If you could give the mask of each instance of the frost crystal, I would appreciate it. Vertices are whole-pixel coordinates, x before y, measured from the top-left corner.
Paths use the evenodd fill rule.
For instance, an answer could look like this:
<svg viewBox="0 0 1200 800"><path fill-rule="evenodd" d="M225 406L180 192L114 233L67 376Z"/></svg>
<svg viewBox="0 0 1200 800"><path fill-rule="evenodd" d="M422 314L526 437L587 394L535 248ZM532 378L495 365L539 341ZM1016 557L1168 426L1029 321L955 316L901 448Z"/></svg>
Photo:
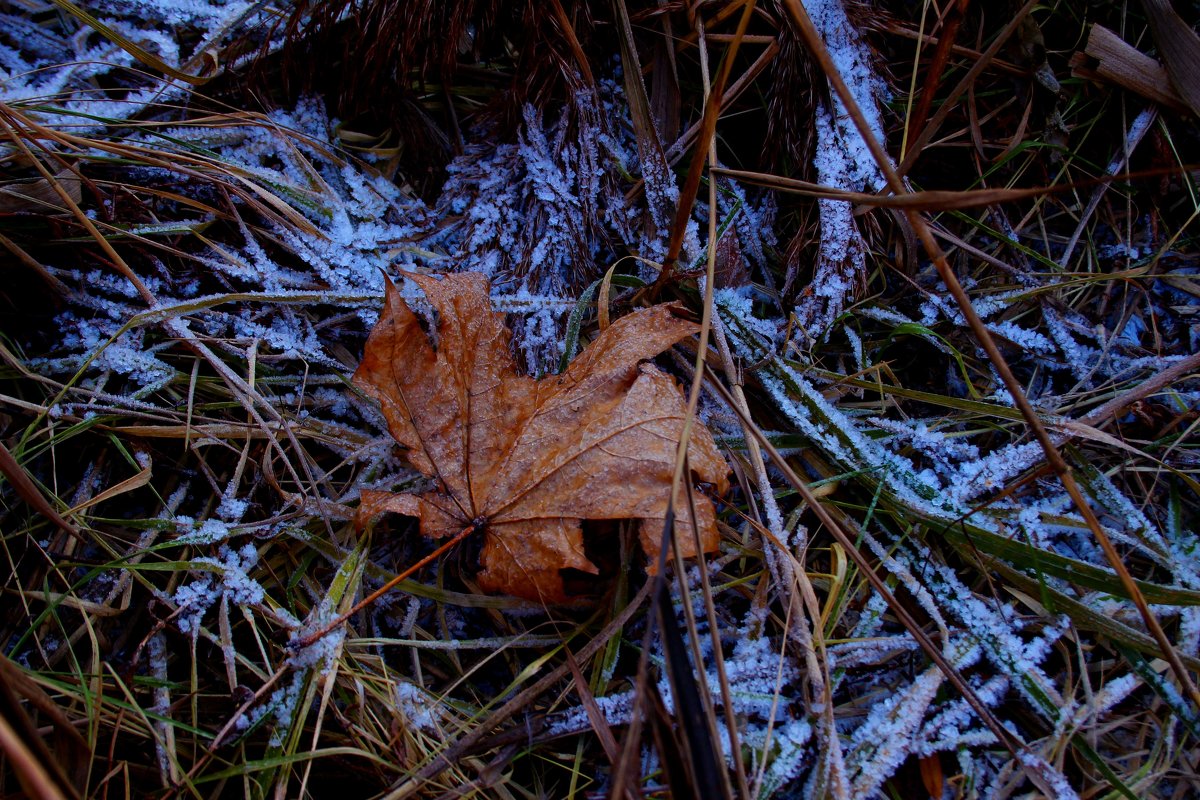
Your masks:
<svg viewBox="0 0 1200 800"><path fill-rule="evenodd" d="M204 557L193 559L194 565L211 565L215 571L204 573L202 577L178 588L172 599L179 610L176 624L181 632L196 635L208 610L221 599L227 597L233 604L241 606L257 606L263 602L265 594L261 585L247 574L258 563L258 553L253 544L247 544L236 550L226 544L222 544L215 559Z"/></svg>
<svg viewBox="0 0 1200 800"><path fill-rule="evenodd" d="M821 199L819 203L820 240L816 270L811 283L812 292L795 309L803 331L810 338L818 338L840 313L865 277L867 266L867 248L853 216L850 202ZM847 16L841 0L808 0L805 5L837 68L863 114L876 141L887 142L878 106L887 96L887 87L875 70L869 49ZM816 118L817 141L814 162L818 184L854 191L872 191L884 185L883 177L869 149L840 100L834 95L831 108L823 104L818 108Z"/></svg>

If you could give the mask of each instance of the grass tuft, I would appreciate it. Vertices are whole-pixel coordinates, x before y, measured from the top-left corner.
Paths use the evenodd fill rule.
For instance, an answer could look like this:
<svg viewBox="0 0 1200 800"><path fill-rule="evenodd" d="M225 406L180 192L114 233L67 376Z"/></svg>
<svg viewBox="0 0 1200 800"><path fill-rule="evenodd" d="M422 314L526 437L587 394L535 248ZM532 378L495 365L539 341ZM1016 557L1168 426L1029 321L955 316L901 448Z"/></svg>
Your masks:
<svg viewBox="0 0 1200 800"><path fill-rule="evenodd" d="M1200 542L1196 535L1198 393L1197 134L1187 111L1195 21L1158 3L940 4L720 0L714 3L94 2L30 0L0 5L0 320L0 553L5 601L0 626L0 793L44 797L911 797L1183 797L1195 792L1200 721ZM640 304L675 299L704 321L702 339L664 357L729 459L736 489L720 501L721 552L647 576L631 524L600 523L585 530L589 557L603 568L574 602L553 609L480 593L469 539L441 554L403 517L355 526L360 492L427 489L394 446L378 410L349 384L390 275L462 270L487 273L528 373L556 373L613 319Z"/></svg>

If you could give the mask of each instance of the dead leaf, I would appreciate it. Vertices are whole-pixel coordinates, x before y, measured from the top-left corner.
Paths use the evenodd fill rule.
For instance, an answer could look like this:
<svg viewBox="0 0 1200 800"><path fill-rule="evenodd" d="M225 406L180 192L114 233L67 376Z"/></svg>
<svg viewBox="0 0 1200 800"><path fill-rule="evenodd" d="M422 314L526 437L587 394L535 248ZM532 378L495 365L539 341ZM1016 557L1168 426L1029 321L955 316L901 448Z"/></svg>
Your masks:
<svg viewBox="0 0 1200 800"><path fill-rule="evenodd" d="M369 338L354 384L379 401L391 434L405 449L412 466L438 482L438 489L418 496L364 492L362 509L368 516L387 511L418 517L423 535L441 538L473 528L483 537L477 581L484 590L550 603L566 600L560 569L597 570L584 553L581 520L641 520L641 545L653 564L658 556L677 448L686 413L683 393L671 377L645 362L698 330L695 324L675 316L667 304L636 312L613 323L561 374L538 380L517 373L502 315L491 309L486 278L474 273L442 277L408 275L423 291L437 313L436 350L414 312L389 282L383 314ZM697 423L692 429L688 455L694 479L726 492L728 467L707 430ZM717 549L715 511L707 497L693 492L703 551ZM690 512L683 498L676 505L677 539L684 557L695 555Z"/></svg>
<svg viewBox="0 0 1200 800"><path fill-rule="evenodd" d="M63 210L63 202L50 180L42 178L31 181L13 183L0 187L0 213L33 212L45 213L47 208ZM81 182L79 176L70 168L63 168L52 180L63 188L74 202L78 203L82 200Z"/></svg>

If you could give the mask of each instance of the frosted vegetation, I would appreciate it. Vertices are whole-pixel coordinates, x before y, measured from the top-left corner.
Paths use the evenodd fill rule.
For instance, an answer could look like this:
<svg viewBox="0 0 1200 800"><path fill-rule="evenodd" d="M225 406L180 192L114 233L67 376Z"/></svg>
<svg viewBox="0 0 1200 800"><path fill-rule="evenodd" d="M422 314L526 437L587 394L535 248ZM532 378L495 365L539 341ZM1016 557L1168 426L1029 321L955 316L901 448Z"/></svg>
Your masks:
<svg viewBox="0 0 1200 800"><path fill-rule="evenodd" d="M379 151L362 150L321 98L306 94L266 113L208 113L182 77L207 74L215 53L233 53L230 70L282 50L284 2L151 0L82 3L111 36L47 1L0 4L0 96L7 133L0 155L9 167L72 165L86 186L74 203L126 263L91 243L44 253L42 279L61 288L58 304L25 330L5 329L6 358L40 388L6 411L64 439L109 430L124 477L146 470L146 497L115 515L139 519L129 541L89 544L73 557L103 568L62 572L85 607L103 607L136 591L157 617L123 645L134 697L154 718L146 725L158 783L177 788L217 736L222 759L279 758L255 780L279 780L291 797L309 774L283 763L340 724L337 745L376 755L379 791L415 773L532 680L534 661L577 634L578 619L474 594L448 571L425 572L316 644L305 639L424 551L413 533L372 542L348 524L362 488L408 489L420 480L394 449L376 409L348 385L387 279L407 270L488 274L525 369L546 376L581 346L604 273L616 263L616 292L655 280L681 191L683 167L638 144L620 60L606 61L593 87L573 90L562 106L523 103L510 131L492 122L468 128L439 190L422 199ZM1015 797L1050 784L1066 798L1098 785L1137 796L1171 796L1173 755L1195 746L1200 718L1163 668L1136 608L1022 423L959 310L928 264L913 265L902 301L876 300L864 290L887 256L869 225L843 200L814 201L809 290L783 297L775 280L797 217L779 212L793 198L720 177L715 210L701 189L678 268L692 278L705 266L710 214L729 273L715 293L714 321L728 360L742 369L760 427L818 483L825 482L867 556L914 610L946 660L1027 749L1014 758L793 497L778 469L757 469L738 417L711 392L701 398L701 415L736 459L744 493L730 500L723 551L708 563L718 629L712 631L698 566L672 596L680 626L695 620L694 672L712 699L715 735L730 771L739 759L753 797L893 797L913 770L937 768L944 797ZM977 311L1011 358L1030 398L1073 463L1105 531L1119 547L1186 664L1200 659L1200 543L1189 524L1195 455L1186 445L1148 457L1084 418L1099 396L1168 368L1196 350L1198 329L1172 313L1188 285L1151 281L1141 306L1100 312L1051 298L1046 254L1019 247L1004 281L964 274ZM604 658L585 699L569 687L538 709L537 735L572 736L645 713L629 675L646 621L638 617ZM886 143L896 109L875 52L839 0L806 5L876 137ZM875 192L884 180L843 105L821 85L813 118L812 180L834 189ZM65 664L70 632L42 619L13 631L6 654L33 671ZM1090 252L1103 268L1157 251L1166 235L1135 218L1131 238ZM82 506L121 479L100 463L82 465L60 510ZM1155 750L1135 780L1118 786L1107 765L1142 747ZM72 221L55 235L87 236L57 196L20 210ZM676 707L658 640L648 656L667 713ZM1198 395L1182 384L1162 402L1186 427ZM56 485L40 445L22 456L43 486ZM661 755L648 745L640 754L642 777L661 787ZM910 377L919 396L871 392ZM1129 460L1159 474L1133 480L1120 468ZM1127 728L1118 721L1149 706L1162 710ZM513 681L475 676L496 661ZM178 73L155 78L148 55ZM36 138L43 149L31 157L17 143ZM929 366L922 377L894 358ZM215 655L197 674L197 652ZM806 584L816 606L796 600ZM401 287L422 312L421 293Z"/></svg>

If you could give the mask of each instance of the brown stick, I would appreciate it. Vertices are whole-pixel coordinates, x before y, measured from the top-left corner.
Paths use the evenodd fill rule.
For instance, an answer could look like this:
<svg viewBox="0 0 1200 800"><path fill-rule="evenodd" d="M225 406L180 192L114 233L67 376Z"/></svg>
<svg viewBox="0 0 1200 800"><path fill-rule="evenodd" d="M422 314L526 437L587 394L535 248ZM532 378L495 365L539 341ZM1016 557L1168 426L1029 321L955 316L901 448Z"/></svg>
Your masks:
<svg viewBox="0 0 1200 800"><path fill-rule="evenodd" d="M970 0L955 0L943 14L943 25L939 33L938 39L932 59L926 68L926 77L918 104L907 127L910 132L922 131L932 106L933 97L938 87L958 31L967 9Z"/></svg>
<svg viewBox="0 0 1200 800"><path fill-rule="evenodd" d="M684 185L680 192L678 205L662 269L654 285L656 290L671 281L682 245L703 172L704 162L708 155L708 144L714 134L726 85L734 63L741 40L744 35L755 7L755 0L750 0L744 6L733 41L724 55L706 105L699 137L690 162Z"/></svg>
<svg viewBox="0 0 1200 800"><path fill-rule="evenodd" d="M358 602L350 609L321 628L298 639L293 646L298 649L306 648L345 623L356 614L373 603L420 569L433 561L468 536L479 531L484 526L480 521L469 525L449 539L433 551L388 581L382 586Z"/></svg>
<svg viewBox="0 0 1200 800"><path fill-rule="evenodd" d="M998 373L1061 483L1103 551L1106 559L1117 575L1180 684L1182 691L1200 709L1200 693L1185 666L1125 565L1121 557L1079 488L1070 469L1032 406L933 236L928 224L918 212L909 210L906 215L941 278L965 317L974 335ZM891 190L898 195L909 192L881 144L874 135L855 98L841 76L806 10L798 0L785 0L787 9L806 43L817 59L884 175Z"/></svg>
<svg viewBox="0 0 1200 800"><path fill-rule="evenodd" d="M905 175L909 171L924 148L936 133L949 114L955 103L969 88L980 74L986 69L991 61L1020 26L1021 22L1034 6L1037 0L1027 1L950 93L937 111L909 147L908 151L900 165L893 169L889 164L889 168L894 174ZM824 61L829 63L828 54L822 42L820 51L826 54ZM869 145L873 137L864 133L864 139ZM857 114L851 111L856 123L861 114L860 108ZM787 0L789 13L794 4ZM844 88L845 82L838 80ZM902 193L892 188L896 194Z"/></svg>
<svg viewBox="0 0 1200 800"><path fill-rule="evenodd" d="M1181 379L1189 373L1200 370L1200 353L1194 353L1153 376L1126 392L1120 394L1088 413L1081 421L1089 426L1098 427L1130 405Z"/></svg>

